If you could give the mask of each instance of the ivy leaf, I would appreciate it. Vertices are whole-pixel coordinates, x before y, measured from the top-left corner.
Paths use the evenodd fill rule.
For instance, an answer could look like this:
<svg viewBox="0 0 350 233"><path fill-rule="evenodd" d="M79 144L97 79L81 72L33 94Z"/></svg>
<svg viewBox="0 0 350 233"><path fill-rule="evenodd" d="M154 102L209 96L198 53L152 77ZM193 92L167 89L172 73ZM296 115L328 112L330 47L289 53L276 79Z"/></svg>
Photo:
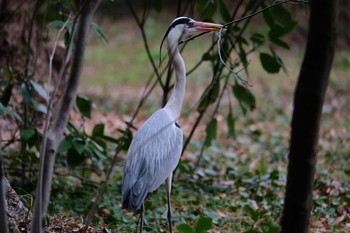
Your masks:
<svg viewBox="0 0 350 233"><path fill-rule="evenodd" d="M248 109L250 110L254 110L256 106L256 101L254 96L248 89L243 86L242 86L237 83L231 87L234 95L238 101L244 115L246 114Z"/></svg>
<svg viewBox="0 0 350 233"><path fill-rule="evenodd" d="M264 222L260 224L260 228L261 228L263 233L277 233L281 232L279 227L275 225L272 223L266 222Z"/></svg>
<svg viewBox="0 0 350 233"><path fill-rule="evenodd" d="M280 64L272 55L265 53L260 53L260 59L262 66L267 72L272 73L278 73L280 69L281 65Z"/></svg>
<svg viewBox="0 0 350 233"><path fill-rule="evenodd" d="M76 103L79 110L81 114L85 117L89 118L91 117L91 113L92 103L90 100L85 97L79 96L77 96L76 99Z"/></svg>
<svg viewBox="0 0 350 233"><path fill-rule="evenodd" d="M206 130L206 138L204 143L207 147L211 145L212 140L216 139L217 125L217 121L214 117L207 125Z"/></svg>
<svg viewBox="0 0 350 233"><path fill-rule="evenodd" d="M195 229L196 227L196 233L208 232L212 227L212 219L209 217L202 217L198 219L197 223Z"/></svg>
<svg viewBox="0 0 350 233"><path fill-rule="evenodd" d="M244 207L244 211L253 219L251 220L258 221L259 217L259 213L253 209L253 208L248 205L245 205Z"/></svg>
<svg viewBox="0 0 350 233"><path fill-rule="evenodd" d="M196 233L193 229L192 227L187 224L181 224L177 226L176 229L179 233Z"/></svg>

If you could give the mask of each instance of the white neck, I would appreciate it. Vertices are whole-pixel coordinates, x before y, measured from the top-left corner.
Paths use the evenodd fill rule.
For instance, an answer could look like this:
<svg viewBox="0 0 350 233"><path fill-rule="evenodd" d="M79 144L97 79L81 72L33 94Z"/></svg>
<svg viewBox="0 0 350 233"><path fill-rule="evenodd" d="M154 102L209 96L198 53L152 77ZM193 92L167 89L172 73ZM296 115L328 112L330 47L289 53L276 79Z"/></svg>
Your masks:
<svg viewBox="0 0 350 233"><path fill-rule="evenodd" d="M180 54L177 43L178 43L176 39L176 41L168 40L168 51L169 57L175 70L176 76L176 78L173 90L171 95L167 103L164 108L165 109L169 112L174 119L175 120L177 120L180 116L181 111L184 98L186 81L186 70L185 65L183 59ZM176 43L177 44L172 44L172 43Z"/></svg>

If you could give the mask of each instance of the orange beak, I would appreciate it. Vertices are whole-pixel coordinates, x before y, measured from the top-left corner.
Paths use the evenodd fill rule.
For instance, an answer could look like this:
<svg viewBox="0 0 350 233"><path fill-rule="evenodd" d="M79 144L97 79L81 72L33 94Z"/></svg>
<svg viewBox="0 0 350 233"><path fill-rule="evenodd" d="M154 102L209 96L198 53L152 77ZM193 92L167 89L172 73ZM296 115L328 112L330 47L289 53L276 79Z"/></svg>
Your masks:
<svg viewBox="0 0 350 233"><path fill-rule="evenodd" d="M220 31L222 29L223 25L219 24L212 23L206 22L202 22L198 21L194 23L194 28L198 31L206 32L215 31Z"/></svg>

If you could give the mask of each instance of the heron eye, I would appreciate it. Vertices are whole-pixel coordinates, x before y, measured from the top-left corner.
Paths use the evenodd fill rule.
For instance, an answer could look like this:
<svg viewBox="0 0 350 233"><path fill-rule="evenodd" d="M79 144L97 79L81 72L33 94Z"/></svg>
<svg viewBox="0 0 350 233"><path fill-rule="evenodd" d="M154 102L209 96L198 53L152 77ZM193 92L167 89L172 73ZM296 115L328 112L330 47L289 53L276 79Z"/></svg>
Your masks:
<svg viewBox="0 0 350 233"><path fill-rule="evenodd" d="M188 28L189 27L194 27L194 22L190 21L187 23Z"/></svg>

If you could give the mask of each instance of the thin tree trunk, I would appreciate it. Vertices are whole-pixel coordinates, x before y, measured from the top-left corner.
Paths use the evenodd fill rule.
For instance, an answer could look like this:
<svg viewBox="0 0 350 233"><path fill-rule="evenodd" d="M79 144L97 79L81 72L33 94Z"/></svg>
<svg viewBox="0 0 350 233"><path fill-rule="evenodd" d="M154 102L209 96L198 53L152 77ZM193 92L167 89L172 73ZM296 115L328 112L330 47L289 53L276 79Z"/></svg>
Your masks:
<svg viewBox="0 0 350 233"><path fill-rule="evenodd" d="M40 160L40 171L36 194L35 207L32 221L31 230L32 233L40 233L44 232L44 222L47 212L51 191L52 178L55 159L58 146L62 139L64 130L68 121L69 115L73 106L77 92L79 81L83 68L85 49L86 46L91 23L94 13L101 1L102 0L88 0L83 3L84 5L81 11L76 30L77 30L73 35L73 40L72 64L66 89L63 95L59 106L59 110L57 116L54 121L51 129L44 136L41 147Z"/></svg>
<svg viewBox="0 0 350 233"><path fill-rule="evenodd" d="M1 143L0 145L0 232L7 233L8 233L7 214L7 210L6 206L5 195L7 190L7 186L5 186L5 179L3 171L2 158L2 154ZM2 132L0 127L0 143L2 140Z"/></svg>
<svg viewBox="0 0 350 233"><path fill-rule="evenodd" d="M312 0L310 8L309 30L306 50L295 92L294 99L294 109L291 126L291 136L289 160L286 191L285 204L281 221L282 233L303 233L308 232L309 227L309 223L312 207L312 197L319 131L323 104L334 54L335 28L336 4L336 0Z"/></svg>

